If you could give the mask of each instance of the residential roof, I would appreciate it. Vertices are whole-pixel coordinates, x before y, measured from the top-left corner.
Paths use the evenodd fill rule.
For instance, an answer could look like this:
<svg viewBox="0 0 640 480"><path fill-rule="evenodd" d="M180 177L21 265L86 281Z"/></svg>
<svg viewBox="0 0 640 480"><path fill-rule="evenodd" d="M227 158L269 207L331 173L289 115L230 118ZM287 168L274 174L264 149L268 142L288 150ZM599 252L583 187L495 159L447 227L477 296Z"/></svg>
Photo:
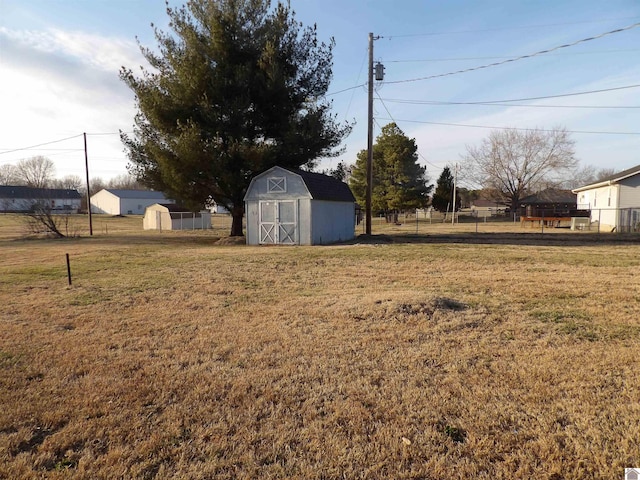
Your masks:
<svg viewBox="0 0 640 480"><path fill-rule="evenodd" d="M577 201L576 195L569 190L547 189L532 195L530 195L520 200L520 204L555 204L553 203L561 204L576 203Z"/></svg>
<svg viewBox="0 0 640 480"><path fill-rule="evenodd" d="M68 189L55 189L39 188L24 186L0 186L0 198L11 198L32 199L36 198L49 199L80 199L81 197L80 193L76 190Z"/></svg>
<svg viewBox="0 0 640 480"><path fill-rule="evenodd" d="M176 204L164 203L158 203L153 205L159 205L167 209L169 211L167 212L176 213L191 213L191 210L181 205Z"/></svg>
<svg viewBox="0 0 640 480"><path fill-rule="evenodd" d="M338 201L349 202L355 202L355 198L351 190L347 184L334 177L318 173L291 168L281 167L286 170L298 175L302 178L309 191L313 199L318 200Z"/></svg>
<svg viewBox="0 0 640 480"><path fill-rule="evenodd" d="M492 200L480 199L476 199L471 202L472 205L476 207L484 208L485 207L498 208L502 207L503 208L507 205L503 202L500 202Z"/></svg>
<svg viewBox="0 0 640 480"><path fill-rule="evenodd" d="M116 189L103 189L120 198L140 199L159 200L168 200L163 193L158 191L144 190L138 190Z"/></svg>
<svg viewBox="0 0 640 480"><path fill-rule="evenodd" d="M627 178L640 174L640 165L631 168L614 174L599 180L596 182L571 190L575 193L581 191L617 183Z"/></svg>

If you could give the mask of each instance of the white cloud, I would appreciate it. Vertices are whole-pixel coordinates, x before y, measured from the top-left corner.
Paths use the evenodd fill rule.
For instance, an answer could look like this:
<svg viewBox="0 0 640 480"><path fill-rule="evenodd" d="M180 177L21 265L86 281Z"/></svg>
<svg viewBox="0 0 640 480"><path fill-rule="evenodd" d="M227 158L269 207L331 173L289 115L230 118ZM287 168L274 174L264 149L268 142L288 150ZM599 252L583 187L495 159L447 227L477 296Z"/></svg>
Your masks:
<svg viewBox="0 0 640 480"><path fill-rule="evenodd" d="M133 94L119 78L118 73L123 65L132 68L145 63L136 43L115 37L107 37L79 32L66 32L56 29L40 30L12 30L0 27L0 42L2 46L2 88L0 92L0 103L9 115L3 115L0 121L3 137L0 151L30 146L85 132L100 133L131 129L135 112ZM26 150L0 155L0 164L15 163L18 159L36 155L48 155L56 164L59 176L70 173L80 174L83 170L82 138L78 140L51 145L51 150ZM126 159L118 135L102 137L90 137L90 159L92 175L110 177L125 172ZM72 148L76 151L61 151L60 148Z"/></svg>

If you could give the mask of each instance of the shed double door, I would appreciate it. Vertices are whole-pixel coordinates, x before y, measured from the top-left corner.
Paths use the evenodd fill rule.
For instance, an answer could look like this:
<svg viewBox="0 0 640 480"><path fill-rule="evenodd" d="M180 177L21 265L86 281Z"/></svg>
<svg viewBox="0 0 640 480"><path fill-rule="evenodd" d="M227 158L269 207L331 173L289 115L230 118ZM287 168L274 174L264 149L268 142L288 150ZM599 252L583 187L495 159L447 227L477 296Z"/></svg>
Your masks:
<svg viewBox="0 0 640 480"><path fill-rule="evenodd" d="M271 201L260 201L259 212L259 242L262 244L297 244L297 209L295 200L275 200Z"/></svg>

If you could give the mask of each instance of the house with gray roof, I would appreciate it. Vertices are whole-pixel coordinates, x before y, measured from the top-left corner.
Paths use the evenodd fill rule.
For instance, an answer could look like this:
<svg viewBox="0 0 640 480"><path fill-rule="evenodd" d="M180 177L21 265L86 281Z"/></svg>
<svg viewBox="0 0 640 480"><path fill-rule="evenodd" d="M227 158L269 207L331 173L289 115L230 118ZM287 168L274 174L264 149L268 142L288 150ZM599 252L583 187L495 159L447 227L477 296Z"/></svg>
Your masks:
<svg viewBox="0 0 640 480"><path fill-rule="evenodd" d="M146 208L151 205L158 203L165 204L171 204L176 202L166 198L162 192L146 190L104 189L103 189L90 197L91 209L92 213L116 215L144 215Z"/></svg>
<svg viewBox="0 0 640 480"><path fill-rule="evenodd" d="M246 240L249 245L269 244L308 245L326 244L350 240L355 237L355 199L348 185L334 177L302 170L275 166L253 178L244 197L246 218Z"/></svg>
<svg viewBox="0 0 640 480"><path fill-rule="evenodd" d="M591 211L591 222L597 223L599 229L606 231L638 231L640 227L640 165L633 167L617 173L590 184L572 190L577 196L578 205Z"/></svg>
<svg viewBox="0 0 640 480"><path fill-rule="evenodd" d="M80 208L81 202L81 195L77 190L67 189L59 189L39 188L24 186L18 186L4 185L0 187L0 212L31 212L36 204L44 204L54 212L69 213L77 213Z"/></svg>

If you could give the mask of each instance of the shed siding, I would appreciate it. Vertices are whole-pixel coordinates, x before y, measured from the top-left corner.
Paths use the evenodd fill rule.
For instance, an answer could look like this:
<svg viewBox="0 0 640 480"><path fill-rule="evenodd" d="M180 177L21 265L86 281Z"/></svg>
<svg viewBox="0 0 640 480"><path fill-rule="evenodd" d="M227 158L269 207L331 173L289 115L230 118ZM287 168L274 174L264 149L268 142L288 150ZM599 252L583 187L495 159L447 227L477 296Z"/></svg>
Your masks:
<svg viewBox="0 0 640 480"><path fill-rule="evenodd" d="M90 200L91 202L91 209L93 213L102 214L107 214L116 215L120 214L120 199L116 196L106 190L102 190L92 196Z"/></svg>
<svg viewBox="0 0 640 480"><path fill-rule="evenodd" d="M323 201L313 201L311 210L312 220L312 244L325 244L351 240L355 237L355 207L354 203Z"/></svg>
<svg viewBox="0 0 640 480"><path fill-rule="evenodd" d="M305 181L313 181L316 190L324 180L312 175L301 175L279 167L275 167L255 177L252 181L245 196L245 211L247 222L246 232L247 244L256 245L260 243L260 202L279 202L292 200L296 202L296 242L301 245L326 244L353 239L355 235L355 206L353 202L313 199ZM317 194L321 195L327 191L322 191ZM344 191L337 190L344 196Z"/></svg>

